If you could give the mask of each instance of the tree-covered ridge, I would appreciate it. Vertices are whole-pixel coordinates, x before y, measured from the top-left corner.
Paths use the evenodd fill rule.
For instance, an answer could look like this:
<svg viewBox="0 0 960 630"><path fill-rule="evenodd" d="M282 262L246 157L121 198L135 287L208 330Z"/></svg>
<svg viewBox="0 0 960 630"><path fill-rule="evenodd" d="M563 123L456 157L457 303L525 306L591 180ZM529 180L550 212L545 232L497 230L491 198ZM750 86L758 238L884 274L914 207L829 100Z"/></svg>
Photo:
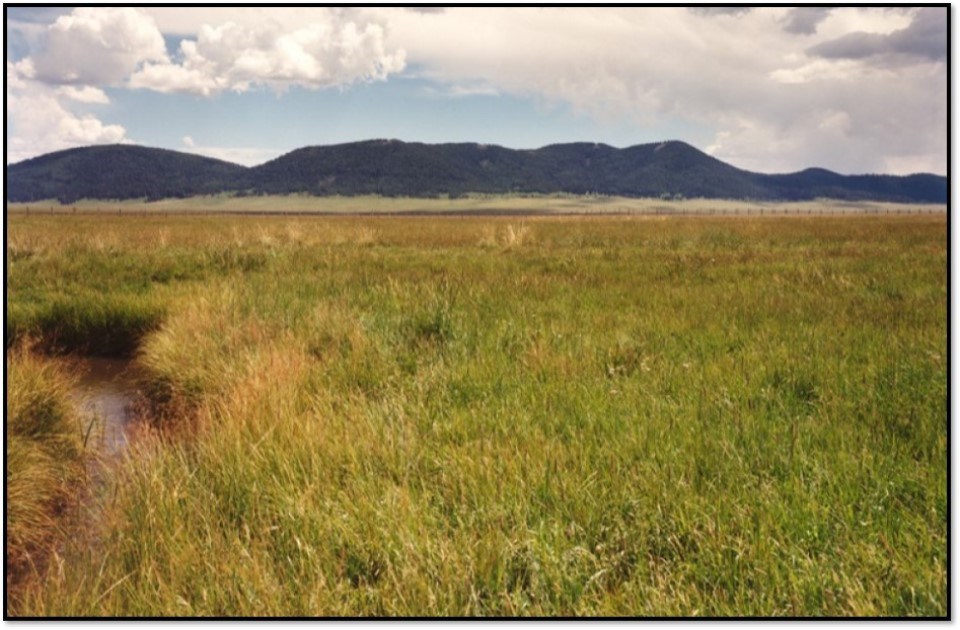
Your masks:
<svg viewBox="0 0 960 630"><path fill-rule="evenodd" d="M149 200L217 193L242 187L247 167L215 159L168 150L129 145L98 145L53 152L6 167L6 200L26 202L47 199L58 199L66 204L81 199L131 199L144 198Z"/></svg>
<svg viewBox="0 0 960 630"><path fill-rule="evenodd" d="M634 197L683 197L776 200L834 199L942 203L947 201L947 178L928 174L906 176L870 175L845 176L821 169L808 169L797 173L770 175L740 170L679 141L646 144L620 149L597 143L554 144L534 150L515 150L493 145L466 143L432 145L391 140L371 140L337 145L304 147L252 168L179 152L126 145L97 146L52 153L7 167L7 201L28 201L55 198L68 203L82 198L119 199L178 197L226 192L246 194L276 194L421 196L460 195L471 193L588 193Z"/></svg>

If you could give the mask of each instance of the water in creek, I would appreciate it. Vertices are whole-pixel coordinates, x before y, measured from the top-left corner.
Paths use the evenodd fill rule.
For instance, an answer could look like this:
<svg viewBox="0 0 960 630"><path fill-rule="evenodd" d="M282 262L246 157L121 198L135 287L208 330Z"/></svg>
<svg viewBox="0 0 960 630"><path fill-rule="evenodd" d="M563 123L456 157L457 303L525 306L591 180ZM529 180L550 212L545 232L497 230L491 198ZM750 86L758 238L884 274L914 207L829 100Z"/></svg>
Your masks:
<svg viewBox="0 0 960 630"><path fill-rule="evenodd" d="M106 456L120 453L129 443L137 423L134 405L138 394L136 378L136 369L129 360L106 358L84 358L76 362L78 381L73 392L74 399L87 425L92 426L89 439L94 447Z"/></svg>

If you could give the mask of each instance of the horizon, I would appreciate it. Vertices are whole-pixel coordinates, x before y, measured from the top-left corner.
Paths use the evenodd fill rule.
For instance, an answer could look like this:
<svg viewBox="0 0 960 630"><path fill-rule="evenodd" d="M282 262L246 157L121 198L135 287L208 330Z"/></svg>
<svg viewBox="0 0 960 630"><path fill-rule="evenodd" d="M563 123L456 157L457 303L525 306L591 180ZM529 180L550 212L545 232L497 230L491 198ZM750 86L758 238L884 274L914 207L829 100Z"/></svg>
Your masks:
<svg viewBox="0 0 960 630"><path fill-rule="evenodd" d="M179 148L170 148L133 143L93 144L67 148L35 156L17 162L5 164L7 168L58 153L100 147L135 147L153 150L161 150L211 159L250 169L256 168L265 164L303 149L333 147L374 142L397 142L405 144L419 144L427 146L458 145L473 145L483 147L496 147L516 152L537 151L553 146L580 145L604 146L619 151L641 146L656 144L678 143L686 145L699 152L712 157L700 148L684 140L674 139L641 143L624 146L616 146L608 143L585 141L576 141L553 143L536 147L512 147L494 143L485 143L465 141L459 142L429 142L405 140L394 138L365 138L365 139L327 144L309 144L294 148L275 157L253 164L245 164L227 159L192 152ZM945 174L921 171L895 174L862 172L858 173L843 173L815 165L811 165L792 171L774 172L750 171L735 164L719 160L738 169L765 175L785 175L796 174L812 170L819 170L846 177L867 176L881 176L908 177L918 175L928 175L946 178Z"/></svg>
<svg viewBox="0 0 960 630"><path fill-rule="evenodd" d="M270 8L9 7L5 7L7 42L7 166L57 150L100 144L133 144L207 156L246 166L257 166L304 146L329 146L382 138L429 144L478 143L520 150L580 142L607 144L619 149L675 139L742 170L770 174L821 168L842 174L947 175L947 11L942 7L747 8L619 7L490 8L486 7Z"/></svg>

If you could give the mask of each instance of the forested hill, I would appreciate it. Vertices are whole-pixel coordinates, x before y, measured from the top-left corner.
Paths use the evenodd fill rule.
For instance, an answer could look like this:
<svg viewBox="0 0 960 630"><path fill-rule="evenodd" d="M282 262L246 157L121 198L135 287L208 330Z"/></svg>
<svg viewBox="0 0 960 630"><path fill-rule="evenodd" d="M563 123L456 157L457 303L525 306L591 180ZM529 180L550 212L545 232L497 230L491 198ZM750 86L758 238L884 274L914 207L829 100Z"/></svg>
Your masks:
<svg viewBox="0 0 960 630"><path fill-rule="evenodd" d="M168 150L129 145L98 145L50 153L6 167L6 200L11 201L34 201L44 199L58 199L65 203L83 199L156 199L217 193L242 188L248 171L246 167L215 159Z"/></svg>
<svg viewBox="0 0 960 630"><path fill-rule="evenodd" d="M679 141L639 145L623 149L595 143L556 144L533 150L516 150L473 143L432 145L388 140L374 140L344 144L301 148L252 169L192 154L128 145L102 145L56 152L7 166L6 200L23 202L57 198L66 204L80 199L154 199L232 192L247 194L276 194L428 196L474 193L587 193L641 197L689 197L771 200L837 199L945 203L947 199L947 178L933 175L888 176L872 175L845 176L821 169L809 169L793 174L767 175L740 170Z"/></svg>

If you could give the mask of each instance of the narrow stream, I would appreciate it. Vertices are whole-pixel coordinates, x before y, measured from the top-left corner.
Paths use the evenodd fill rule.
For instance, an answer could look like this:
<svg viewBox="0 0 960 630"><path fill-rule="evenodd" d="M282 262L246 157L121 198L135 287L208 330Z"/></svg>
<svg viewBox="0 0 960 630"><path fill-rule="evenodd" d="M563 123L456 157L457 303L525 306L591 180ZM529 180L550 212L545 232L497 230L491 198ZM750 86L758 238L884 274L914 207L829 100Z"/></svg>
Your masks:
<svg viewBox="0 0 960 630"><path fill-rule="evenodd" d="M87 444L95 450L108 457L120 453L128 446L137 424L134 406L138 393L136 378L137 370L130 360L98 357L78 359L75 363L78 379L72 395L84 421L84 427L92 426Z"/></svg>

